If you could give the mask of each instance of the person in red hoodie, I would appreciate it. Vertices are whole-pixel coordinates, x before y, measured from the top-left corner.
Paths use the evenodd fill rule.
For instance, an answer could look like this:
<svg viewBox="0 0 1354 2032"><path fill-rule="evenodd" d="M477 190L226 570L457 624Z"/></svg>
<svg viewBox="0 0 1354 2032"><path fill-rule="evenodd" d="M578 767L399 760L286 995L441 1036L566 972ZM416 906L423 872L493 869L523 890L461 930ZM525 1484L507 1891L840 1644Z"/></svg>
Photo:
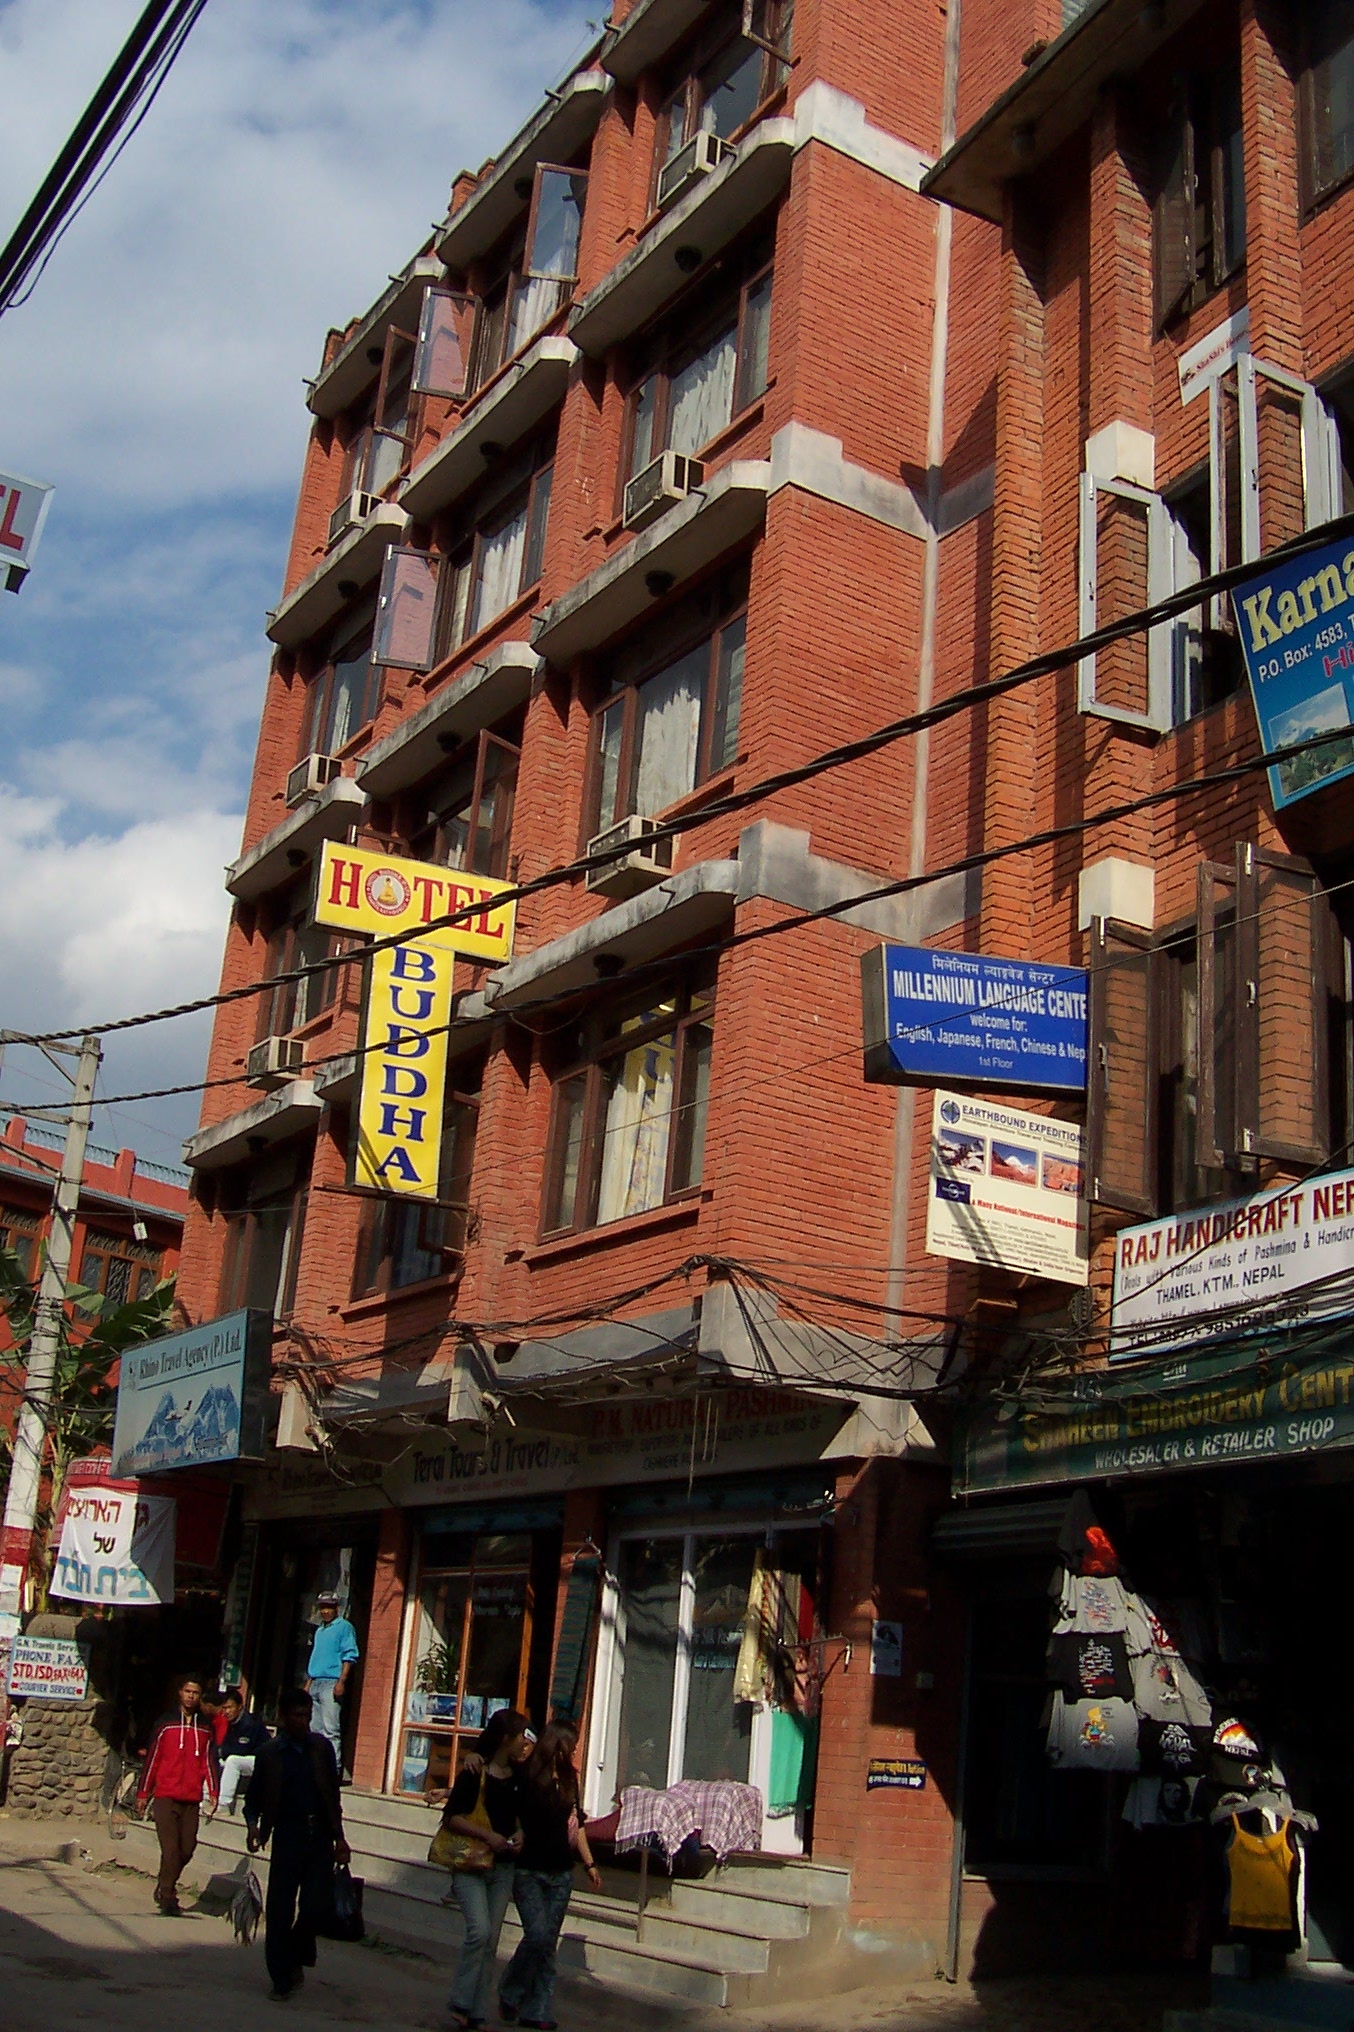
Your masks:
<svg viewBox="0 0 1354 2032"><path fill-rule="evenodd" d="M178 1706L155 1725L138 1790L138 1808L144 1813L148 1805L156 1826L161 1860L155 1893L156 1903L164 1916L180 1916L177 1881L195 1851L201 1802L206 1796L214 1807L219 1789L217 1754L213 1731L200 1712L202 1685L197 1678L188 1674L177 1683Z"/></svg>

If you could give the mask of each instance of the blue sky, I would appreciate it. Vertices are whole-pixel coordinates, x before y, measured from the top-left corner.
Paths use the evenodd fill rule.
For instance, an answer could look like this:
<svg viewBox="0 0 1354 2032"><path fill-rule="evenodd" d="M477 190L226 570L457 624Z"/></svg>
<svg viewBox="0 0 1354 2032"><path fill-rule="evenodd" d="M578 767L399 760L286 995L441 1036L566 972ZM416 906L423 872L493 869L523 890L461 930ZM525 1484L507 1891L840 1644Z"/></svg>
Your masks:
<svg viewBox="0 0 1354 2032"><path fill-rule="evenodd" d="M589 42L601 0L211 0L149 117L57 250L30 303L0 319L0 467L57 486L36 566L21 596L0 595L0 1028L66 1027L191 998L215 988L226 915L221 869L236 854L267 656L261 616L277 599L306 428L301 381L316 370L326 329L365 308L443 214L452 176L498 149ZM0 240L25 206L138 14L143 0L0 0ZM209 1029L199 1017L109 1040L101 1091L122 1092L200 1076ZM198 1114L196 1098L100 1110L95 1137L171 1161ZM33 1051L10 1051L0 1085L3 1099L56 1099L56 1077Z"/></svg>

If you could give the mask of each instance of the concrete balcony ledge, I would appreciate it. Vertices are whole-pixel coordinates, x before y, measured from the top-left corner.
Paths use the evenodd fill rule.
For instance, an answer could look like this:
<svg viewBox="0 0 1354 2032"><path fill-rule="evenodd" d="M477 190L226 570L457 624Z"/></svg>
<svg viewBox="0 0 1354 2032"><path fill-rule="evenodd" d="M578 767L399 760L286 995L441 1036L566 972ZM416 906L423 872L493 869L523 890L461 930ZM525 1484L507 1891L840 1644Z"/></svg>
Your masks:
<svg viewBox="0 0 1354 2032"><path fill-rule="evenodd" d="M379 375L387 332L393 327L416 333L425 287L444 279L444 266L435 254L418 255L391 283L357 325L348 340L310 386L306 404L317 417L332 419L348 408Z"/></svg>
<svg viewBox="0 0 1354 2032"><path fill-rule="evenodd" d="M737 860L711 860L694 863L652 889L616 905L586 923L497 970L484 985L484 1003L496 1016L543 995L555 996L598 984L597 958L618 959L627 967L655 958L709 932L733 914L738 896L740 870Z"/></svg>
<svg viewBox="0 0 1354 2032"><path fill-rule="evenodd" d="M298 1079L184 1141L183 1150L186 1164L198 1171L226 1168L258 1153L261 1147L288 1140L316 1126L324 1105L310 1080Z"/></svg>
<svg viewBox="0 0 1354 2032"><path fill-rule="evenodd" d="M512 711L527 699L542 659L527 641L515 640L499 644L371 748L360 765L355 781L368 796L385 798L429 776L456 746Z"/></svg>
<svg viewBox="0 0 1354 2032"><path fill-rule="evenodd" d="M459 272L488 252L529 205L534 171L539 162L568 165L594 134L613 83L603 70L594 68L576 71L559 94L553 94L506 148L483 183L448 219L436 243L436 252L448 269Z"/></svg>
<svg viewBox="0 0 1354 2032"><path fill-rule="evenodd" d="M689 578L756 531L764 520L772 469L769 462L735 460L711 473L701 489L671 509L537 616L532 629L532 645L550 662L562 668L578 655L603 644L643 613L656 597L646 582L655 572L670 576L675 585Z"/></svg>
<svg viewBox="0 0 1354 2032"><path fill-rule="evenodd" d="M796 122L790 118L765 119L746 136L737 151L656 224L583 300L569 320L569 335L590 357L599 357L648 322L687 285L693 270L689 250L695 250L700 266L724 248L780 194L788 182L796 146ZM679 251L687 265L678 265Z"/></svg>
<svg viewBox="0 0 1354 2032"><path fill-rule="evenodd" d="M271 830L227 868L225 888L240 901L252 900L279 886L315 855L323 841L343 839L356 821L366 803L366 794L353 778L339 777Z"/></svg>
<svg viewBox="0 0 1354 2032"><path fill-rule="evenodd" d="M645 72L661 62L686 32L706 14L709 0L639 0L618 29L611 31L601 57L602 67L620 83L633 86Z"/></svg>
<svg viewBox="0 0 1354 2032"><path fill-rule="evenodd" d="M577 347L563 335L547 335L534 342L515 365L493 382L460 423L420 463L402 485L399 504L416 521L424 523L459 499L484 476L493 446L510 447L527 434L562 399L574 362L581 358Z"/></svg>
<svg viewBox="0 0 1354 2032"><path fill-rule="evenodd" d="M404 508L383 501L355 528L348 533L267 617L266 636L283 648L297 648L334 619L352 596L351 587L362 588L379 576L388 547L400 541L410 525Z"/></svg>

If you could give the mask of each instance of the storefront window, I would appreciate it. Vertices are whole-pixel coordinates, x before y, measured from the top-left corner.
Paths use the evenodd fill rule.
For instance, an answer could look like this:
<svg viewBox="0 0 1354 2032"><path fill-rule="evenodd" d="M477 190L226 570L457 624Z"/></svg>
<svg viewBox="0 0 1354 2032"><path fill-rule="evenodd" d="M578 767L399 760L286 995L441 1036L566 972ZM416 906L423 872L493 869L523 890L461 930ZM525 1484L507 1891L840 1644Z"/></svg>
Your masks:
<svg viewBox="0 0 1354 2032"><path fill-rule="evenodd" d="M463 1740L471 1746L493 1712L525 1703L533 1601L530 1575L531 1537L526 1533L478 1535L441 1533L424 1538L413 1644L404 1702L403 1732L397 1790L421 1794L448 1787L456 1770Z"/></svg>

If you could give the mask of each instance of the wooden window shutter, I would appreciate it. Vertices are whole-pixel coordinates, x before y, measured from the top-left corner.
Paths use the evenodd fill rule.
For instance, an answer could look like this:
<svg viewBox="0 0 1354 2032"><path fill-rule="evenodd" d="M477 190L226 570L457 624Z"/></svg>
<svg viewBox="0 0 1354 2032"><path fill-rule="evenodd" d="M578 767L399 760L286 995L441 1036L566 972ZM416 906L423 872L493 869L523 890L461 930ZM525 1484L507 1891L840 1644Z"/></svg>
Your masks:
<svg viewBox="0 0 1354 2032"><path fill-rule="evenodd" d="M1322 1162L1329 1154L1328 1001L1333 941L1329 911L1317 878L1303 862L1246 844L1238 845L1236 883L1238 932L1237 1063L1237 1143L1242 1157L1266 1156L1300 1164Z"/></svg>
<svg viewBox="0 0 1354 2032"><path fill-rule="evenodd" d="M1162 150L1153 220L1153 242L1157 323L1164 324L1185 302L1193 288L1196 270L1195 225L1195 196L1192 155L1192 132L1186 94L1182 87L1174 103L1162 139Z"/></svg>
<svg viewBox="0 0 1354 2032"><path fill-rule="evenodd" d="M1197 1090L1196 1147L1198 1164L1210 1168L1227 1168L1237 1151L1236 1022L1238 983L1236 868L1204 861L1199 864L1197 879L1197 935L1196 1066Z"/></svg>
<svg viewBox="0 0 1354 2032"><path fill-rule="evenodd" d="M1091 1199L1102 1204L1148 1216L1158 1211L1158 1026L1157 957L1151 933L1098 917L1092 924L1090 984L1090 1040L1087 1099L1087 1152Z"/></svg>

